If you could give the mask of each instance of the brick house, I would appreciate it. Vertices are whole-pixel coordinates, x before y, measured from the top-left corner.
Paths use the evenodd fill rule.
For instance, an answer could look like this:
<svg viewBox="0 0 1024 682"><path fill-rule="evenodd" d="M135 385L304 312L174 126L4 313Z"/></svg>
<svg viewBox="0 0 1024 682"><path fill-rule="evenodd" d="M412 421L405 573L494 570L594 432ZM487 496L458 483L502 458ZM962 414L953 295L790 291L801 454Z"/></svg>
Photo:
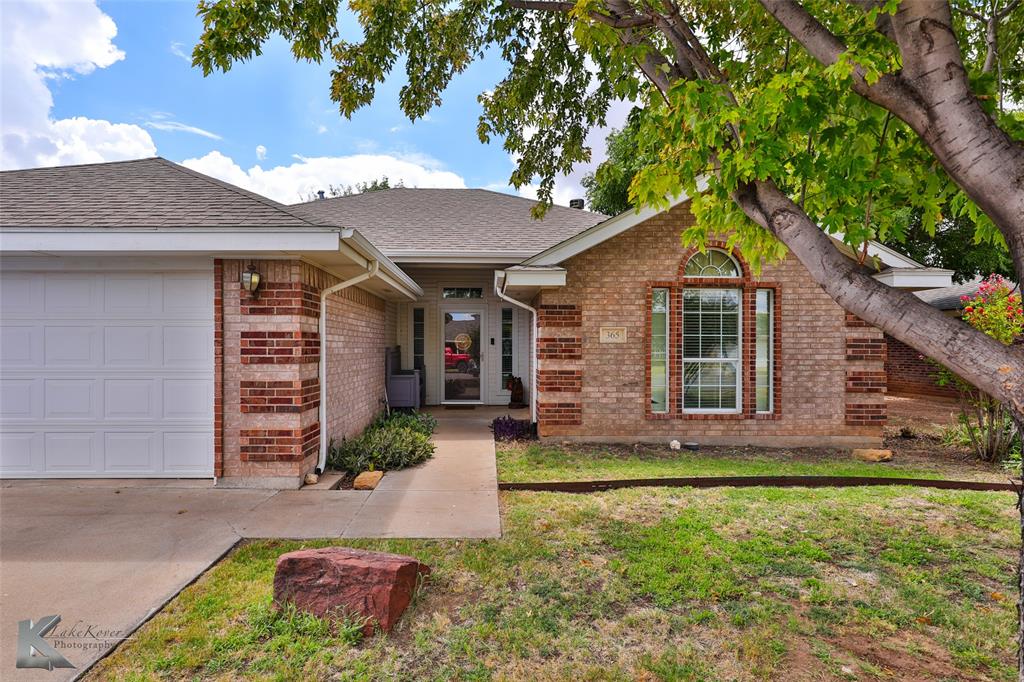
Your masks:
<svg viewBox="0 0 1024 682"><path fill-rule="evenodd" d="M692 218L684 199L665 212L631 212L611 218L576 208L553 207L542 222L531 219L531 200L483 190L395 189L287 206L158 159L0 173L0 347L0 475L13 478L78 477L215 477L221 486L297 487L305 473L323 466L328 442L360 432L385 402L384 350L399 347L404 368L421 370L423 404L507 405L509 377L522 378L541 437L586 440L667 440L775 445L877 443L885 417L885 341L880 333L844 313L791 257L754 275L745 258L714 243L704 254L680 246L679 233ZM949 277L873 244L876 277L898 287Z"/></svg>

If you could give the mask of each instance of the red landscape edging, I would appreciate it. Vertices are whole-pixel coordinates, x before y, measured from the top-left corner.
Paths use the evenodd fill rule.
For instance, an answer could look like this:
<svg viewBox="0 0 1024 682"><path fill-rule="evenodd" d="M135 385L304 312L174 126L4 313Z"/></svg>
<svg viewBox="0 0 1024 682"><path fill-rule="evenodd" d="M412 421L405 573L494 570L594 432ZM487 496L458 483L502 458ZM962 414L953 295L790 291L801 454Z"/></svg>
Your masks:
<svg viewBox="0 0 1024 682"><path fill-rule="evenodd" d="M617 489L639 487L686 487L703 488L726 487L837 487L890 486L901 485L954 490L1018 492L1019 487L1014 483L883 477L838 476L722 476L718 477L689 477L592 481L499 483L499 490L580 493L586 493Z"/></svg>

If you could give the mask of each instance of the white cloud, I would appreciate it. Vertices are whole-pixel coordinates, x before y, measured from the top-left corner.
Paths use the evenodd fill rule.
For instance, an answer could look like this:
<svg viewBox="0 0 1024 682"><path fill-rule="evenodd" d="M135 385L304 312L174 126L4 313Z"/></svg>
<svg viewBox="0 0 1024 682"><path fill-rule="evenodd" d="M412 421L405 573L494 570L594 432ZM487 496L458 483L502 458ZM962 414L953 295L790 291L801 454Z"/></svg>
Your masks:
<svg viewBox="0 0 1024 682"><path fill-rule="evenodd" d="M327 132L328 130L327 126L326 126L322 124L318 126L317 131L318 134L323 134Z"/></svg>
<svg viewBox="0 0 1024 682"><path fill-rule="evenodd" d="M184 43L175 41L170 43L169 49L172 54L182 59L191 66L192 62L192 57L184 51Z"/></svg>
<svg viewBox="0 0 1024 682"><path fill-rule="evenodd" d="M263 145L256 145L255 152L258 160L263 160L266 158L267 148Z"/></svg>
<svg viewBox="0 0 1024 682"><path fill-rule="evenodd" d="M105 161L152 156L156 148L149 134L139 126L80 117L58 120L51 118L53 100L47 80L87 75L99 68L106 68L126 57L113 43L117 30L114 21L97 7L93 1L63 2L58 0L35 2L5 2L0 31L0 76L6 96L0 98L0 167L11 168Z"/></svg>
<svg viewBox="0 0 1024 682"><path fill-rule="evenodd" d="M159 120L155 121L148 121L145 125L153 129L168 132L183 132L197 135L216 140L222 139L220 135L197 127L174 121Z"/></svg>
<svg viewBox="0 0 1024 682"><path fill-rule="evenodd" d="M199 172L207 174L287 204L299 202L310 194L332 185L353 185L359 182L366 182L386 176L393 182L400 181L407 187L445 187L462 188L466 186L462 177L441 167L438 161L418 155L364 154L335 157L309 157L295 156L296 162L289 165L264 169L258 164L246 170L218 151L213 151L202 157L183 160L182 164Z"/></svg>

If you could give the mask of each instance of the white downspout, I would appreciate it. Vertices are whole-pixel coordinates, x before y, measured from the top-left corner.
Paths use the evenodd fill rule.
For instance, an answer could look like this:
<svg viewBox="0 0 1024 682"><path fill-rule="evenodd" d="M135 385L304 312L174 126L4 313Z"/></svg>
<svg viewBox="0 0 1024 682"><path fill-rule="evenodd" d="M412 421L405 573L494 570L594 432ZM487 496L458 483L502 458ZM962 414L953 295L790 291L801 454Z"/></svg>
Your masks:
<svg viewBox="0 0 1024 682"><path fill-rule="evenodd" d="M494 272L494 289L497 296L501 299L530 312L532 321L531 352L530 406L531 410L531 423L537 424L537 419L537 344L538 322L536 309L522 302L508 296L504 291L504 284L499 288L499 271Z"/></svg>
<svg viewBox="0 0 1024 682"><path fill-rule="evenodd" d="M328 442L325 431L327 416L327 348L326 325L327 313L326 304L327 296L376 276L379 270L379 261L372 259L366 272L338 283L321 291L320 296L319 336L320 342L319 373L320 397L319 409L320 441L318 464L316 471L318 475L323 473L326 465Z"/></svg>

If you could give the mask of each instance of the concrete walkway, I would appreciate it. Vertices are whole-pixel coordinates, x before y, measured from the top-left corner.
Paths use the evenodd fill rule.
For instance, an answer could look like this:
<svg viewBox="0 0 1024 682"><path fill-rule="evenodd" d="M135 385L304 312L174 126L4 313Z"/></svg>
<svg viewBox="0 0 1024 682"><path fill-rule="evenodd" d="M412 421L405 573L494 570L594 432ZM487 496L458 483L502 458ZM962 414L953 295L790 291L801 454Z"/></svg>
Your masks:
<svg viewBox="0 0 1024 682"><path fill-rule="evenodd" d="M494 445L487 427L494 415L481 409L475 412L439 411L436 457L416 468L386 474L377 491L327 490L270 491L213 488L209 481L4 481L0 492L0 679L66 680L87 667L243 538L484 538L500 536ZM76 670L15 670L17 621L57 614L63 619L48 639L76 666ZM53 634L72 627L71 636L55 641Z"/></svg>

